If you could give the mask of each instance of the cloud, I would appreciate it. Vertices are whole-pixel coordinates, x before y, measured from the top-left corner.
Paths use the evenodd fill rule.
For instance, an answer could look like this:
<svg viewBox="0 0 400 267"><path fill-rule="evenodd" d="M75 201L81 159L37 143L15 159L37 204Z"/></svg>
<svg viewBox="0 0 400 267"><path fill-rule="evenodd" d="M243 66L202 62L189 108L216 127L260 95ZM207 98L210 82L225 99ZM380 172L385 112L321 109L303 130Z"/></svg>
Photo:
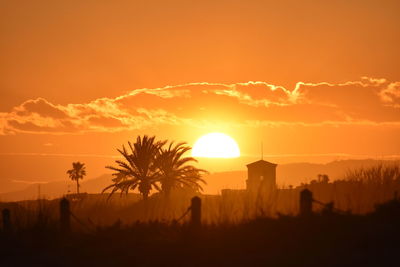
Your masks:
<svg viewBox="0 0 400 267"><path fill-rule="evenodd" d="M28 100L8 112L0 113L0 134L35 133L45 133L58 134L92 132L114 132L164 126L179 126L202 127L212 124L227 124L243 127L317 126L365 125L398 127L400 122L399 112L400 102L400 82L390 82L385 79L363 77L358 81L350 81L342 83L315 82L298 82L293 90L264 82L250 82L230 84L201 82L155 88L135 89L115 98L99 98L87 103L78 103L63 105L51 103L43 98Z"/></svg>
<svg viewBox="0 0 400 267"><path fill-rule="evenodd" d="M385 104L387 106L398 108L400 108L400 82L395 82L389 84L385 90L380 91L380 95L381 99Z"/></svg>
<svg viewBox="0 0 400 267"><path fill-rule="evenodd" d="M19 106L14 108L15 115L16 114L20 116L30 116L35 114L44 118L49 118L60 119L67 118L67 115L60 106L58 107L50 103L46 100L42 98L37 98L39 99L32 100L28 100L23 103Z"/></svg>

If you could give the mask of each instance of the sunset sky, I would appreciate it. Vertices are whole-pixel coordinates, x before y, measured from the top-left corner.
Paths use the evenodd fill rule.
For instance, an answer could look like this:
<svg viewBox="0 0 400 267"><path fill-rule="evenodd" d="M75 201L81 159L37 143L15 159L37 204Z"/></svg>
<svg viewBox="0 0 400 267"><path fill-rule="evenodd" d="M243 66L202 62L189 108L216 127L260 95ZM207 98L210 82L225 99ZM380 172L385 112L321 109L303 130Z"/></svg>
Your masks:
<svg viewBox="0 0 400 267"><path fill-rule="evenodd" d="M212 132L222 132L235 139L241 151L240 165L228 160L217 166L206 165L213 170L245 170L244 164L259 158L262 141L265 159L278 163L306 161L317 162L346 158L399 158L400 152L400 1L232 1L100 1L40 1L0 1L0 192L8 191L23 183L67 178L66 171L74 160L87 163L88 179L109 172L103 166L112 164L118 154L116 150L139 134L155 135L160 138L188 142L191 146L202 135Z"/></svg>

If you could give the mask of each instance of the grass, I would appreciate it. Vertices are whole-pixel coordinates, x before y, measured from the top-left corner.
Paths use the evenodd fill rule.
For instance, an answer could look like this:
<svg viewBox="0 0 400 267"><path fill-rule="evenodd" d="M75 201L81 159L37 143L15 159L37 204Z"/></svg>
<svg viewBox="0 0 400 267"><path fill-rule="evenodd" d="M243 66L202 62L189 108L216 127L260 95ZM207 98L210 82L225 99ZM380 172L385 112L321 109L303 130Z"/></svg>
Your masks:
<svg viewBox="0 0 400 267"><path fill-rule="evenodd" d="M331 182L320 182L314 181L292 189L280 189L268 194L249 195L244 190L227 190L222 196L212 195L200 195L190 191L177 191L167 199L159 194L154 194L147 202L141 201L141 197L136 194L121 195L115 194L109 199L107 194L86 194L76 202L71 195L71 211L82 221L97 225L103 226L112 224L119 220L127 224L139 221L143 222L152 221L163 221L170 222L179 218L189 207L191 198L196 194L202 198L202 215L203 223L212 224L238 223L250 220L260 216L276 218L278 214L297 215L299 208L299 192L305 188L312 190L315 199L323 203L333 202L335 208L344 212L350 212L354 214L366 214L374 210L375 204L385 202L393 198L396 192L400 192L400 170L399 165L383 165L383 164L366 169L359 169L351 171L342 179ZM58 199L52 200L25 201L14 203L1 203L0 208L8 207L12 212L13 220L18 227L23 227L35 223L39 217L48 221L58 219ZM314 204L314 210L318 211L323 209L322 205ZM189 219L185 217L182 222Z"/></svg>
<svg viewBox="0 0 400 267"><path fill-rule="evenodd" d="M228 191L222 196L201 195L203 227L195 229L188 224L188 216L176 221L188 208L193 192L183 192L172 194L169 200L160 195L154 195L146 202L141 201L139 195L131 194L121 198L117 195L108 200L106 195L86 195L78 201L71 200L71 211L78 220L72 219L72 231L68 236L59 232L59 200L26 201L15 203L1 203L0 208L7 208L11 210L13 229L12 233L0 232L0 266L36 265L43 266L85 266L91 264L98 266L124 266L129 265L148 266L159 265L194 266L256 265L349 266L383 266L397 260L400 216L400 202L393 194L400 189L399 167L395 165L389 166L380 165L369 169L361 169L349 172L342 180L331 182L314 182L292 189L281 189L267 196L252 196L240 191ZM334 201L335 207L344 211L351 210L351 213L322 213L322 207L315 206L316 215L307 218L297 217L299 192L305 188L311 189L316 200L324 202Z"/></svg>
<svg viewBox="0 0 400 267"><path fill-rule="evenodd" d="M56 230L51 228L46 231L39 229L26 229L16 232L11 236L0 235L0 265L5 266L21 266L25 264L43 266L86 266L90 264L98 266L226 266L260 265L283 266L293 265L304 266L386 266L397 258L398 240L400 232L397 226L400 222L399 216L388 213L389 219L381 214L374 213L367 215L316 215L309 218L286 216L275 218L258 218L236 224L206 225L196 230L186 224L182 225L162 222L138 222L130 224L116 224L97 228L92 232L73 232L69 235L60 235Z"/></svg>

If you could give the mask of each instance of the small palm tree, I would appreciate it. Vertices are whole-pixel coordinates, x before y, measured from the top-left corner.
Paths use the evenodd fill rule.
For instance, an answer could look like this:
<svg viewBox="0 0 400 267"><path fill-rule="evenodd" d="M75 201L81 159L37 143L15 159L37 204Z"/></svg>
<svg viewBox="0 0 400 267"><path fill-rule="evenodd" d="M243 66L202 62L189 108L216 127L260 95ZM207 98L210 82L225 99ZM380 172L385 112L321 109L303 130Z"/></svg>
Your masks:
<svg viewBox="0 0 400 267"><path fill-rule="evenodd" d="M79 183L79 179L83 179L83 178L86 174L86 168L84 163L76 162L72 162L73 168L67 171L67 173L71 179L71 180L76 181L77 185L77 194L79 194L79 187L80 187Z"/></svg>
<svg viewBox="0 0 400 267"><path fill-rule="evenodd" d="M156 183L157 181L158 171L155 163L155 159L160 149L165 143L165 141L155 141L155 136L151 137L144 135L142 139L140 135L134 144L128 143L130 150L129 152L123 145L122 150L118 148L118 152L124 157L125 161L121 160L116 160L118 167L110 166L106 166L106 168L113 170L115 178L112 180L113 184L105 188L103 192L111 188L112 188L110 195L119 190L122 192L128 193L129 190L133 190L137 188L142 195L144 200L146 200L152 188L159 189Z"/></svg>
<svg viewBox="0 0 400 267"><path fill-rule="evenodd" d="M169 197L171 191L175 188L188 187L198 191L202 191L202 187L200 183L206 183L202 178L203 173L204 174L208 172L206 171L187 164L198 161L192 157L184 157L184 154L192 148L183 142L175 145L172 141L166 149L162 148L158 156L157 157L156 164L159 169L158 175L158 179L161 184L161 189L164 193L166 197Z"/></svg>

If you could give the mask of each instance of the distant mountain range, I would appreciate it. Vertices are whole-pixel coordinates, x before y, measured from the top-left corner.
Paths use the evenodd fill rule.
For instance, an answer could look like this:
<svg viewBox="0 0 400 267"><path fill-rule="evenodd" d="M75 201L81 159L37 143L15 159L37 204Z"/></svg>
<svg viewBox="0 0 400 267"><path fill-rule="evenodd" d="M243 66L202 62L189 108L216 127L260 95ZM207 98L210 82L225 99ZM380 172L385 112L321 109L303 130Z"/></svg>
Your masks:
<svg viewBox="0 0 400 267"><path fill-rule="evenodd" d="M54 198L62 196L66 194L72 193L76 193L76 183L75 183L68 179L44 183L34 183L29 185L22 190L14 191L0 194L0 201L10 201L27 200L36 199L40 196L42 198ZM80 183L81 184L80 191L90 193L100 193L104 188L110 184L111 179L111 175L102 175L96 178L87 180L83 179Z"/></svg>
<svg viewBox="0 0 400 267"><path fill-rule="evenodd" d="M342 179L349 170L358 168L367 167L379 164L383 162L388 163L395 163L399 164L399 161L381 161L369 159L367 160L348 160L334 161L326 164L304 163L294 163L278 165L277 170L277 183L281 186L298 185L303 182L308 182L316 178L318 174L327 174L331 180ZM22 190L14 191L0 194L0 201L15 201L22 200L37 199L39 195L43 198L55 198L70 193L74 193L76 189L76 185L69 180L65 179L54 182L31 184ZM242 171L218 172L209 174L205 178L208 184L204 186L204 193L209 194L219 194L222 189L226 188L237 189L244 189L247 177L247 171ZM105 174L93 179L85 180L81 181L81 192L96 193L100 193L106 186L110 185L111 180L111 176Z"/></svg>

